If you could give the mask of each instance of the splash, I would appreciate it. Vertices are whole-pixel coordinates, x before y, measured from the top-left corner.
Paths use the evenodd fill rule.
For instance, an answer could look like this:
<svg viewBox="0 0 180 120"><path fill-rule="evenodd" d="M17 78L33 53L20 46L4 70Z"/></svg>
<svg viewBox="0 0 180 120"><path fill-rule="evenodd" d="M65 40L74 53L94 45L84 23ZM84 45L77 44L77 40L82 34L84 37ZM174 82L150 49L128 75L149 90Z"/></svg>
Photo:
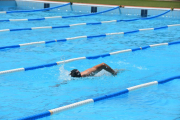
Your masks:
<svg viewBox="0 0 180 120"><path fill-rule="evenodd" d="M67 84L67 81L71 80L71 78L69 74L70 72L69 71L64 69L64 63L63 65L59 67L59 72L60 74L58 79L59 81L58 80L56 85L50 86L51 87L59 87L63 84Z"/></svg>
<svg viewBox="0 0 180 120"><path fill-rule="evenodd" d="M108 72L104 70L102 70L93 76L96 76L94 77L107 76L111 76L111 73Z"/></svg>
<svg viewBox="0 0 180 120"><path fill-rule="evenodd" d="M71 80L71 76L70 75L69 76L70 72L64 68L64 63L63 65L59 67L60 77L59 75L59 80L63 81L67 81Z"/></svg>

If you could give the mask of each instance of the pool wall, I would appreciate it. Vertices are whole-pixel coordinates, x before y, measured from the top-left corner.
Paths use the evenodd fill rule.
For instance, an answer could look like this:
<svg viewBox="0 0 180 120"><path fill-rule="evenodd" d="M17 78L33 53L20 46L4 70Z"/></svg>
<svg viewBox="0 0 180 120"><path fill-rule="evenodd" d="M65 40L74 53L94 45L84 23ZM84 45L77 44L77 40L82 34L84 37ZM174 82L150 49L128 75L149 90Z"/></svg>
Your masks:
<svg viewBox="0 0 180 120"><path fill-rule="evenodd" d="M17 6L16 1L14 0L0 0L0 7L13 7Z"/></svg>
<svg viewBox="0 0 180 120"><path fill-rule="evenodd" d="M147 16L157 15L161 13L162 13L163 10L168 10L171 8L159 8L141 7L136 7L126 6L123 8L121 7L120 9L114 10L110 12L106 13L103 14L107 14L110 15L119 14L128 15L141 16L142 10L147 10ZM73 3L73 5L71 6L67 6L57 9L54 10L59 11L67 12L71 11L80 13L84 14L91 13L93 8L91 7L97 7L97 12L98 12L110 9L111 8L116 6L114 5L105 5L89 4L85 4ZM44 3L49 3L50 5L50 7L55 7L55 6L67 3L68 2L57 2L43 1L25 0L16 0L17 7L21 8L22 9L40 9L44 8ZM180 9L174 9L173 11L161 17L179 18L180 18Z"/></svg>

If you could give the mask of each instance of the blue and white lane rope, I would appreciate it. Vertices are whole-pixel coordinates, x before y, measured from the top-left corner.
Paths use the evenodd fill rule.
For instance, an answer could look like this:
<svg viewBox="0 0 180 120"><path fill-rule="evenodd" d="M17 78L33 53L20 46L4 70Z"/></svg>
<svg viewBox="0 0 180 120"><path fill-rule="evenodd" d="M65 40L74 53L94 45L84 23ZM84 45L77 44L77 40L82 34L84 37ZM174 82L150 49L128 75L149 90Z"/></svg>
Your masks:
<svg viewBox="0 0 180 120"><path fill-rule="evenodd" d="M2 49L10 48L8 49L23 47L21 46L26 46L38 44L46 44L56 42L65 42L71 40L82 38L90 38L103 37L107 37L105 36L110 35L125 34L135 33L137 32L149 30L156 30L163 29L174 26L180 26L180 24L172 24L174 25L170 25L154 28L148 28L136 30L126 32L110 33L106 33L101 35L87 36L79 36L68 38L58 40L54 39L56 40L42 41L27 43L25 43L16 45L6 46L0 47L0 51Z"/></svg>
<svg viewBox="0 0 180 120"><path fill-rule="evenodd" d="M149 48L158 46L169 45L180 44L180 41L174 41L176 42L163 43L150 45L146 46L133 49L129 49L118 51L105 54L98 55L94 56L82 57L70 59L62 61L60 61L52 63L35 66L22 68L20 68L14 69L2 71L0 71L0 74L5 74L15 72L24 71L33 70L46 67L51 67L56 65L63 64L74 61L86 59L97 59L101 57L103 58L109 56L122 53L129 52L134 52L139 50L143 50Z"/></svg>
<svg viewBox="0 0 180 120"><path fill-rule="evenodd" d="M86 14L82 15L68 16L59 16L45 17L41 18L27 19L12 19L4 20L0 20L0 22L6 22L19 21L33 21L44 20L49 19L62 18L68 18L77 17L90 16L99 14L111 11L120 8L118 7L120 6L116 7L103 11L95 13Z"/></svg>
<svg viewBox="0 0 180 120"><path fill-rule="evenodd" d="M134 90L136 90L144 87L148 87L154 85L161 84L171 81L175 79L180 79L180 76L176 76L162 80L150 82L134 86L127 88L118 92L113 93L98 97L85 100L71 104L57 108L49 110L45 112L29 116L18 119L19 120L26 120L39 119L44 117L51 116L53 114L64 111L70 109L84 105L91 103L97 102L98 101L103 100L114 97L128 93Z"/></svg>
<svg viewBox="0 0 180 120"><path fill-rule="evenodd" d="M0 11L0 14L4 14L15 13L22 13L26 12L24 13L33 12L37 12L50 10L62 7L66 6L71 4L72 3L68 3L66 4L65 4L54 7L42 9L30 10L24 10L10 11Z"/></svg>
<svg viewBox="0 0 180 120"><path fill-rule="evenodd" d="M48 26L36 27L26 28L12 29L4 29L0 30L0 32L4 32L8 31L12 32L13 31L18 31L29 30L44 29L49 29L64 28L69 28L74 26L87 25L98 25L106 23L117 22L127 22L139 20L146 20L156 18L168 13L169 12L171 11L169 10L161 14L155 16L144 18L133 19L125 20L116 20L104 21L92 23L81 23L73 24L62 26Z"/></svg>

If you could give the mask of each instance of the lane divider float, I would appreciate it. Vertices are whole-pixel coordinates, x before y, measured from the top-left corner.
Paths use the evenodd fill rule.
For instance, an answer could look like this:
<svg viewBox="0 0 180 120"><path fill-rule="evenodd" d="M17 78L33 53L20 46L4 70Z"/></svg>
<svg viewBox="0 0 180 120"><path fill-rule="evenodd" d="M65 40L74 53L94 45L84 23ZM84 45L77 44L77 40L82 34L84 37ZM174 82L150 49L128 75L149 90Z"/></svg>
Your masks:
<svg viewBox="0 0 180 120"><path fill-rule="evenodd" d="M115 20L105 21L90 23L81 23L73 24L62 26L48 26L36 27L26 28L12 29L4 29L0 30L0 32L4 32L11 31L9 32L16 31L20 31L29 30L44 29L49 29L64 28L69 28L74 26L87 25L98 25L106 23L119 22L129 22L139 20L147 20L159 17L168 13L169 12L171 11L169 10L161 14L155 16L144 18L133 19L125 20ZM26 19L20 19L23 21Z"/></svg>
<svg viewBox="0 0 180 120"><path fill-rule="evenodd" d="M69 16L58 16L46 17L40 18L26 19L12 19L4 20L0 20L0 22L7 22L22 21L37 21L49 19L62 18L70 18L77 17L90 16L99 14L111 11L119 8L119 6L117 7L115 7L104 11L93 13L81 15Z"/></svg>
<svg viewBox="0 0 180 120"><path fill-rule="evenodd" d="M39 119L45 117L50 116L56 113L64 111L70 109L84 105L91 103L97 102L102 100L106 100L106 99L118 96L129 93L129 92L142 88L151 86L159 84L162 84L176 79L180 79L180 76L175 76L173 77L157 81L150 82L134 86L130 87L120 91L114 93L108 94L102 96L89 99L78 102L71 104L60 107L46 111L46 112L41 113L29 116L18 119L19 120L26 120Z"/></svg>
<svg viewBox="0 0 180 120"><path fill-rule="evenodd" d="M163 27L150 28L140 29L131 31L123 32L111 33L107 33L99 35L87 36L80 36L68 38L61 39L57 40L58 39L46 41L41 41L28 43L18 44L19 45L4 46L0 47L0 51L2 49L10 48L9 49L15 48L19 48L23 46L26 46L38 44L47 44L57 42L65 42L71 40L82 38L92 38L101 37L105 37L109 35L125 34L135 33L137 32L151 30L157 30L164 29L169 27L180 26L180 24L172 24L174 25L161 26Z"/></svg>
<svg viewBox="0 0 180 120"><path fill-rule="evenodd" d="M109 56L122 53L129 52L134 52L140 50L142 50L153 47L167 45L171 45L180 44L180 41L174 41L176 42L163 43L150 45L142 47L131 49L122 50L118 51L105 54L98 55L94 56L82 57L70 59L62 61L60 61L53 63L45 64L36 66L21 68L14 69L2 71L0 71L0 75L3 74L11 73L16 72L25 71L38 69L46 67L50 67L55 66L60 64L64 64L69 62L78 61L76 60L91 59L97 59L101 57L103 58Z"/></svg>

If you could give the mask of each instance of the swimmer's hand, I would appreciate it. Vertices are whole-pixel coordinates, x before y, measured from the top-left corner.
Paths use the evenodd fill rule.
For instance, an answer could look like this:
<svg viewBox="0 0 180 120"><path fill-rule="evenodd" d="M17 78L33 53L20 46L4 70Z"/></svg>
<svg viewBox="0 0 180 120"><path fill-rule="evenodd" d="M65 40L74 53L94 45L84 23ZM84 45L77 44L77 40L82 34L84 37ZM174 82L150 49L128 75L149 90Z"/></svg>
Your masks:
<svg viewBox="0 0 180 120"><path fill-rule="evenodd" d="M114 69L114 73L113 74L114 76L118 74L119 73L121 73L125 71L127 69Z"/></svg>
<svg viewBox="0 0 180 120"><path fill-rule="evenodd" d="M116 76L117 74L116 70L113 74L113 76Z"/></svg>

